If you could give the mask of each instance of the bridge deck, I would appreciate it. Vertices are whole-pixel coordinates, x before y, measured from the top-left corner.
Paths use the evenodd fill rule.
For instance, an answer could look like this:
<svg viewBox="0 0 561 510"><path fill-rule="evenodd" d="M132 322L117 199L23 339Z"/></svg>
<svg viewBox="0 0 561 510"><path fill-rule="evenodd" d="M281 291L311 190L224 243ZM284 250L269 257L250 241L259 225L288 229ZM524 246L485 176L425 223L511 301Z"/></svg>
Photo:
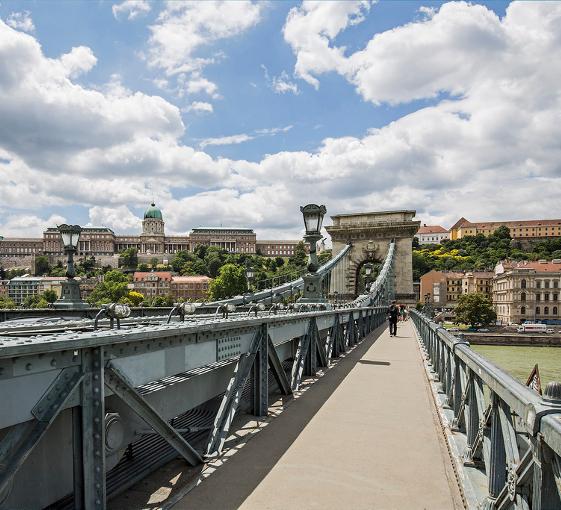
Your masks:
<svg viewBox="0 0 561 510"><path fill-rule="evenodd" d="M316 509L446 509L463 508L433 406L412 325L405 323L400 325L397 338L390 338L386 329L375 341L376 331L323 377L214 473L175 505L173 509Z"/></svg>

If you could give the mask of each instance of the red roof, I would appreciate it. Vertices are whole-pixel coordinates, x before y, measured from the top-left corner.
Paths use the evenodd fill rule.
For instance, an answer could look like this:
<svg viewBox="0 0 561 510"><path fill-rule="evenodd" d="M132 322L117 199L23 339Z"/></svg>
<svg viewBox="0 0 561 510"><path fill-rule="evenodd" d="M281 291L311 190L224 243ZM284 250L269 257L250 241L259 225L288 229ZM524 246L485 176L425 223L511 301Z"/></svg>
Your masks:
<svg viewBox="0 0 561 510"><path fill-rule="evenodd" d="M424 225L419 228L417 233L420 234L424 234L443 233L447 233L448 231L444 228L442 226L436 225Z"/></svg>
<svg viewBox="0 0 561 510"><path fill-rule="evenodd" d="M164 280L171 281L172 277L172 273L168 271L156 271L152 272L134 272L134 281L145 281L148 276L152 275L152 276L156 275L160 279Z"/></svg>
<svg viewBox="0 0 561 510"><path fill-rule="evenodd" d="M195 276L174 276L172 281L174 282L172 283L203 283L211 280L213 279L209 277L204 275L199 275Z"/></svg>
<svg viewBox="0 0 561 510"><path fill-rule="evenodd" d="M502 263L505 269L531 269L537 272L557 273L561 273L561 262L543 261L520 261L518 262L506 261Z"/></svg>

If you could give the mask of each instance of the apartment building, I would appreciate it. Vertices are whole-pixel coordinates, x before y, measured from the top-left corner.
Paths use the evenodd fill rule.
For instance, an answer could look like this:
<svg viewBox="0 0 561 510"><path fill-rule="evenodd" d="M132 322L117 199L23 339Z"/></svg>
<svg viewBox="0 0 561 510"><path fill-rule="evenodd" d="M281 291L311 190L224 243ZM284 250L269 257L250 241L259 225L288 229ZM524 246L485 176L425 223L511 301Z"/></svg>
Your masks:
<svg viewBox="0 0 561 510"><path fill-rule="evenodd" d="M482 234L486 236L491 235L498 228L502 226L509 227L511 238L523 240L546 238L554 238L561 237L561 219L526 220L512 221L484 222L473 223L462 217L450 228L450 239L455 240L467 236L473 236L478 234Z"/></svg>
<svg viewBox="0 0 561 510"><path fill-rule="evenodd" d="M438 307L454 307L461 295L473 293L482 293L492 297L493 283L494 272L481 271L440 271L432 270L421 277L420 282L420 298L423 302L427 293L432 304Z"/></svg>
<svg viewBox="0 0 561 510"><path fill-rule="evenodd" d="M530 322L536 321L551 324L561 324L560 304L561 274L561 259L555 259L551 261L542 260L538 261L522 261L518 262L504 261L496 265L493 286L493 304L497 314L497 320L504 324Z"/></svg>
<svg viewBox="0 0 561 510"><path fill-rule="evenodd" d="M449 231L443 227L438 225L429 225L423 224L418 230L414 237L418 238L419 245L434 244L440 244L444 240L449 239L450 237Z"/></svg>

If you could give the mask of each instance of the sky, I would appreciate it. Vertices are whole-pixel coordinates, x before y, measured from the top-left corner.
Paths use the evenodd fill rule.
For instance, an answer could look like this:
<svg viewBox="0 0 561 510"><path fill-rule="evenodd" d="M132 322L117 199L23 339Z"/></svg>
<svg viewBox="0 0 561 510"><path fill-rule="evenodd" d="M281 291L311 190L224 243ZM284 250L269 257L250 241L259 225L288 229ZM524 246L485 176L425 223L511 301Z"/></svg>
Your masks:
<svg viewBox="0 0 561 510"><path fill-rule="evenodd" d="M167 233L187 234L193 226L252 226L260 238L296 238L302 234L301 204L325 204L329 215L351 212L414 209L422 222L450 227L461 215L472 221L511 219L560 218L561 127L561 2L322 2L199 2L0 0L0 235L17 237L40 236L44 228L65 222L110 227L117 233L139 233L143 211L153 199L163 212Z"/></svg>

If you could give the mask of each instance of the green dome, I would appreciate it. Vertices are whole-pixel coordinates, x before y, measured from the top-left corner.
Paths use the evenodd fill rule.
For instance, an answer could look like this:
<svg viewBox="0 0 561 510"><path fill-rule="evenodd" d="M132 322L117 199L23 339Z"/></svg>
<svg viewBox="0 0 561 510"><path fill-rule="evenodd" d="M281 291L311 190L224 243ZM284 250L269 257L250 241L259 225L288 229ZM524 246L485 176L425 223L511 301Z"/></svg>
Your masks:
<svg viewBox="0 0 561 510"><path fill-rule="evenodd" d="M145 211L144 215L144 219L152 218L155 219L163 220L162 214L160 209L159 208L155 206L155 203L151 203L150 207Z"/></svg>

